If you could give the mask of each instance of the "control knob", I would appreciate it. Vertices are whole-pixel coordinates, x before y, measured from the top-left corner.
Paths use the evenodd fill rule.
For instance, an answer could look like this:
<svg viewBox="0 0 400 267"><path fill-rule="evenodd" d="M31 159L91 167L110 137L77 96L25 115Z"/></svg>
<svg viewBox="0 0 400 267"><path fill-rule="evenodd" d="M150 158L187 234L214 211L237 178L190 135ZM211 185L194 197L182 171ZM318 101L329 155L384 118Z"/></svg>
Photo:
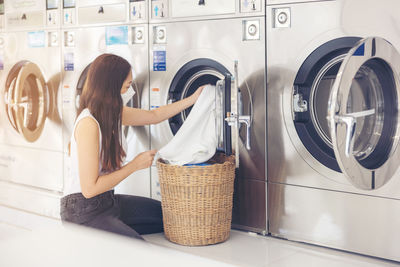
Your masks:
<svg viewBox="0 0 400 267"><path fill-rule="evenodd" d="M254 24L250 24L252 25L249 25L248 29L248 33L252 36L256 35L257 31L257 26Z"/></svg>
<svg viewBox="0 0 400 267"><path fill-rule="evenodd" d="M288 14L284 12L282 12L278 14L277 18L279 23L283 24L287 22L288 18Z"/></svg>
<svg viewBox="0 0 400 267"><path fill-rule="evenodd" d="M159 29L161 30L158 30L157 35L157 37L160 41L161 40L165 38L165 31L163 29Z"/></svg>
<svg viewBox="0 0 400 267"><path fill-rule="evenodd" d="M143 36L143 34L142 30L138 30L136 33L136 39L138 40L142 40Z"/></svg>

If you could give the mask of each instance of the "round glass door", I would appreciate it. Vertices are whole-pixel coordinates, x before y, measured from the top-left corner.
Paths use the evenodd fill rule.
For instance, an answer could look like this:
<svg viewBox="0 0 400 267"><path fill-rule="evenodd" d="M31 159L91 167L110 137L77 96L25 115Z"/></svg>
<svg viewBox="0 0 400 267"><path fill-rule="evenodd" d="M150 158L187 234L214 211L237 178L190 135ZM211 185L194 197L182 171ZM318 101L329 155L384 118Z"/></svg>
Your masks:
<svg viewBox="0 0 400 267"><path fill-rule="evenodd" d="M305 148L307 152L305 156L309 154L318 162L317 167L321 164L326 167L337 172L341 172L333 150L330 128L327 119L327 107L331 91L337 75L343 60L349 51L361 39L357 37L342 37L326 42L313 51L306 59L301 66L297 74L293 85L292 108L292 112L293 120L296 132L296 136L291 140L293 141L299 138L300 143L294 142L300 152ZM324 172L323 167L320 172Z"/></svg>
<svg viewBox="0 0 400 267"><path fill-rule="evenodd" d="M6 105L6 112L11 125L20 134L29 142L34 142L39 138L43 130L48 110L48 104L49 104L47 88L44 78L38 66L32 62L26 61L22 61L18 63L11 69L7 78L5 91Z"/></svg>
<svg viewBox="0 0 400 267"><path fill-rule="evenodd" d="M400 86L399 82L400 64L400 56L394 47L384 39L378 38L368 38L360 41L349 52L343 61L332 89L329 101L328 119L334 152L341 170L356 187L368 190L379 188L389 181L399 166L400 152L397 148L400 128L398 119Z"/></svg>
<svg viewBox="0 0 400 267"><path fill-rule="evenodd" d="M199 87L208 84L216 85L217 82L224 79L224 75L229 72L224 66L214 60L201 58L202 59L196 59L187 63L179 69L172 82L169 91L168 101L172 103L178 101L187 97L194 93ZM172 133L175 135L191 111L191 107L169 119L169 122Z"/></svg>
<svg viewBox="0 0 400 267"><path fill-rule="evenodd" d="M237 142L237 138L234 138L230 127L225 121L226 109L235 107L231 100L237 96L231 96L232 89L232 82L231 75L227 68L218 62L207 58L199 58L188 62L181 67L177 72L172 81L169 89L168 102L171 103L181 100L191 95L201 86L209 84L216 86L215 95L215 116L216 136L218 141L218 145L217 149L225 151L225 153L230 154L232 150L232 143ZM192 107L189 107L173 117L169 119L169 123L171 131L175 135L191 112Z"/></svg>

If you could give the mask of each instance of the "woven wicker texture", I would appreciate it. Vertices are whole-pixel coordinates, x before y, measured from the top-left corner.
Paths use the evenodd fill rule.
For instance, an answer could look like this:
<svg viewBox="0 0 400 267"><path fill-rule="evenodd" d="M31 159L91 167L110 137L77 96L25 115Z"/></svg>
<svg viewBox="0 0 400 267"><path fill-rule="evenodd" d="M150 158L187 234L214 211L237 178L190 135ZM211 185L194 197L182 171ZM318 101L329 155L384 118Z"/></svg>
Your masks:
<svg viewBox="0 0 400 267"><path fill-rule="evenodd" d="M180 166L165 164L160 158L157 162L157 166L161 190L164 230L166 238L172 242L184 245L194 246L214 244L222 242L228 239L231 227L233 194L235 171L235 160L234 156L228 157L221 153L217 153L209 162L212 165L204 166Z"/></svg>

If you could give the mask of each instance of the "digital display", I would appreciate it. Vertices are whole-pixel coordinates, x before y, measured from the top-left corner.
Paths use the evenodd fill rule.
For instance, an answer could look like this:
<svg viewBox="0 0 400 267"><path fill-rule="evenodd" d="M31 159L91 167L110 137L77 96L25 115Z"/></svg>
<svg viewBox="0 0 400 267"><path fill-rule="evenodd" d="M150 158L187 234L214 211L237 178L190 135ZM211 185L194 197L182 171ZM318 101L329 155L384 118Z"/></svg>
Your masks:
<svg viewBox="0 0 400 267"><path fill-rule="evenodd" d="M58 7L58 5L59 1L57 0L48 0L46 1L47 3L47 10L53 9L57 9Z"/></svg>
<svg viewBox="0 0 400 267"><path fill-rule="evenodd" d="M142 2L146 0L144 0L130 0L130 2Z"/></svg>
<svg viewBox="0 0 400 267"><path fill-rule="evenodd" d="M63 7L66 8L74 8L75 6L75 0L63 0Z"/></svg>

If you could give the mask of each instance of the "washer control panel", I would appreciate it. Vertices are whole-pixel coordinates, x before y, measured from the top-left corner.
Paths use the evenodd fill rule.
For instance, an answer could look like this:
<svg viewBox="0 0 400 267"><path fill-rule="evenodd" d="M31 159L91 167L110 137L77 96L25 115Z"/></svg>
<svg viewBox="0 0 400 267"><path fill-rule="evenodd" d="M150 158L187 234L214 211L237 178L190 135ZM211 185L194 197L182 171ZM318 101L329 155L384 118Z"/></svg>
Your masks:
<svg viewBox="0 0 400 267"><path fill-rule="evenodd" d="M145 42L145 30L144 26L134 26L136 27L132 27L132 44L144 44Z"/></svg>
<svg viewBox="0 0 400 267"><path fill-rule="evenodd" d="M291 26L291 11L289 7L285 8L276 8L272 9L274 21L274 28L290 28Z"/></svg>
<svg viewBox="0 0 400 267"><path fill-rule="evenodd" d="M255 40L260 40L260 21L258 20L243 20L243 39L244 41Z"/></svg>
<svg viewBox="0 0 400 267"><path fill-rule="evenodd" d="M167 37L166 26L154 26L153 29L153 43L156 44L165 44L167 41Z"/></svg>

